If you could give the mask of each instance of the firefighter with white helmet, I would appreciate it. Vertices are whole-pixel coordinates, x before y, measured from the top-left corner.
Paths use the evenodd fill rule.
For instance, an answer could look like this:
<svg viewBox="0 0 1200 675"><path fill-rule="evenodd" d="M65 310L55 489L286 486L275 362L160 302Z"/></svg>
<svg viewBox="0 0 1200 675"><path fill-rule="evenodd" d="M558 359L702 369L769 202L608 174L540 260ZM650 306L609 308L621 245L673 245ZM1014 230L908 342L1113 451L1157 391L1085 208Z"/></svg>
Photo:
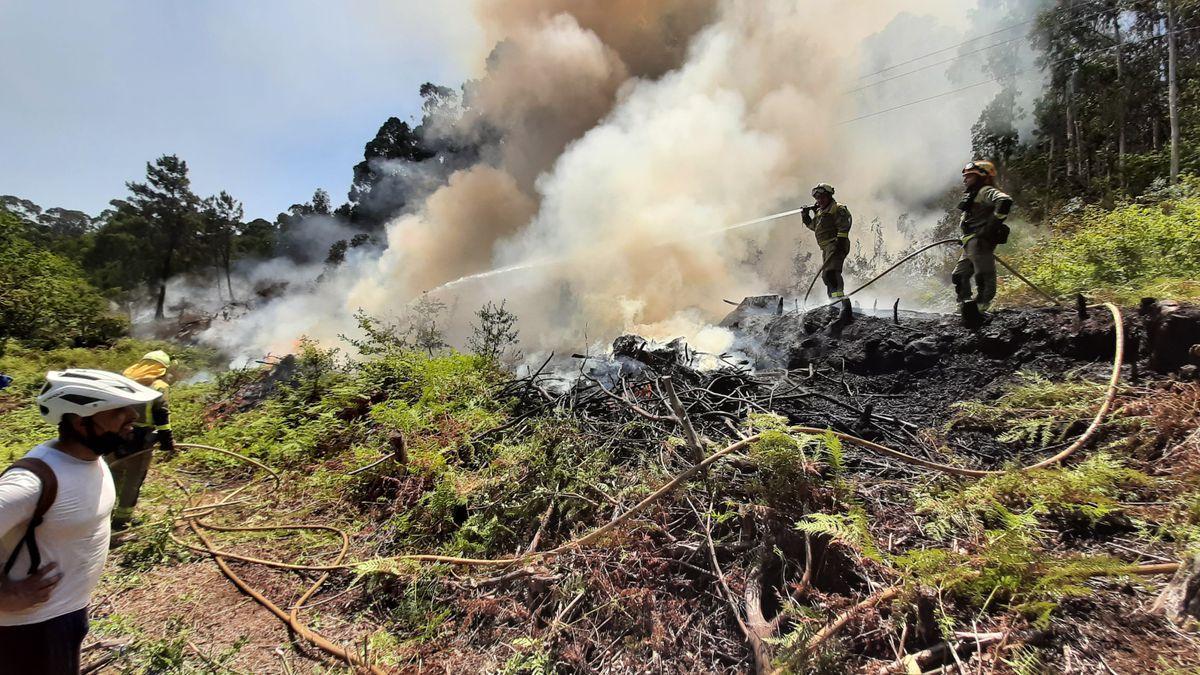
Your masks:
<svg viewBox="0 0 1200 675"><path fill-rule="evenodd" d="M958 300L965 320L972 322L982 319L981 313L988 309L996 293L996 271L995 248L1008 241L1009 227L1005 222L1013 206L1013 199L995 186L997 170L991 161L976 160L966 165L962 172L965 191L958 207L962 212L960 223L963 250L952 274ZM972 280L975 288L972 292Z"/></svg>
<svg viewBox="0 0 1200 675"><path fill-rule="evenodd" d="M38 445L0 475L0 560L6 561L0 579L0 651L4 656L4 672L62 674L79 672L81 644L88 628L87 609L107 558L110 536L110 515L115 502L115 491L109 468L102 458L120 449L130 440L138 409L159 398L161 393L115 373L86 369L50 371L36 401L43 420L58 428L57 438Z"/></svg>

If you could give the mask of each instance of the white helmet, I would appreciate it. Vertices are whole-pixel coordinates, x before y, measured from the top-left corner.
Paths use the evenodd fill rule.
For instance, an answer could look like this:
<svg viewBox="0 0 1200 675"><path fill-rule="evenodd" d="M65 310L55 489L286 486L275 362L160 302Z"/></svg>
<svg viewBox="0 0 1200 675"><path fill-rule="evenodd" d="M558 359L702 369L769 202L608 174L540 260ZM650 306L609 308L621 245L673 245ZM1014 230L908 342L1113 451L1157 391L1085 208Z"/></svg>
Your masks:
<svg viewBox="0 0 1200 675"><path fill-rule="evenodd" d="M44 420L53 425L58 425L64 414L72 413L86 418L101 412L131 406L143 405L160 397L161 393L116 373L100 370L76 368L63 371L49 371L46 376L46 382L37 398L39 411Z"/></svg>

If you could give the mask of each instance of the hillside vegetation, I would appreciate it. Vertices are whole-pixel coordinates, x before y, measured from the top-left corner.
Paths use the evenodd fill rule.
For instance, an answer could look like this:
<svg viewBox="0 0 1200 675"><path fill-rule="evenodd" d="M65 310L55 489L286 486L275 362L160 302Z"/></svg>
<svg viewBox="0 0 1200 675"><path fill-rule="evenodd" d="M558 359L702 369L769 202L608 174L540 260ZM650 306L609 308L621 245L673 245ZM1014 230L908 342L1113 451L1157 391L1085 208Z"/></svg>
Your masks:
<svg viewBox="0 0 1200 675"><path fill-rule="evenodd" d="M1200 181L1189 177L1179 186L1136 202L1119 205L1111 210L1092 205L1053 220L1048 235L1013 255L1013 261L1021 271L1045 291L1060 298L1083 292L1088 297L1107 299L1132 305L1146 297L1200 300ZM1010 301L1036 301L1036 296L1019 281L1012 279L1004 287L1004 297Z"/></svg>
<svg viewBox="0 0 1200 675"><path fill-rule="evenodd" d="M730 425L703 423L707 453L755 433L743 451L689 480L607 535L563 556L496 568L412 561L408 553L489 559L554 548L612 520L689 466L687 439L667 418L650 419L591 390L549 405L486 356L411 350L398 335L381 329L353 357L309 343L283 362L177 383L171 393L175 432L182 441L230 449L273 468L280 480L228 455L193 447L155 466L143 493L138 526L114 552L95 610L97 638L124 641L108 667L124 672L206 673L216 664L246 673L275 669L283 633L228 630L263 610L235 602L206 557L181 546L201 544L183 524L199 515L218 549L309 566L347 560L298 616L380 669L477 667L487 672L540 673L632 668L657 661L687 672L745 671L758 649L787 672L852 672L891 661L900 645L955 644L969 660L972 640L983 640L983 660L999 672L1041 672L1063 668L1063 646L1091 650L1074 658L1128 669L1146 659L1164 671L1200 667L1181 641L1160 632L1151 616L1127 623L1133 604L1148 602L1159 583L1130 574L1131 563L1179 559L1200 545L1200 465L1196 461L1200 388L1162 381L1124 389L1097 442L1064 467L975 480L886 466L830 435L789 433L783 417L756 412ZM954 440L972 432L996 436L1014 452L1041 455L1073 437L1098 406L1106 388L1091 375L1026 373L1006 384L997 399L962 402L945 428L924 430L945 462L970 467L977 461ZM67 364L118 369L152 347L176 352L182 381L215 368L214 354L157 343L122 341L107 349L9 350L0 367L17 375L18 386L3 397L0 452L12 457L51 432L27 404L42 370ZM235 569L283 606L315 577L234 562ZM337 665L314 654L282 656L289 668L320 673ZM349 536L343 557L330 530L236 530L283 525L335 527ZM826 626L859 602L883 603L852 614L848 630L825 637ZM757 649L738 626L766 612ZM716 380L684 385L690 401ZM665 404L644 399L656 417L671 414ZM1084 648L1081 634L1104 646Z"/></svg>

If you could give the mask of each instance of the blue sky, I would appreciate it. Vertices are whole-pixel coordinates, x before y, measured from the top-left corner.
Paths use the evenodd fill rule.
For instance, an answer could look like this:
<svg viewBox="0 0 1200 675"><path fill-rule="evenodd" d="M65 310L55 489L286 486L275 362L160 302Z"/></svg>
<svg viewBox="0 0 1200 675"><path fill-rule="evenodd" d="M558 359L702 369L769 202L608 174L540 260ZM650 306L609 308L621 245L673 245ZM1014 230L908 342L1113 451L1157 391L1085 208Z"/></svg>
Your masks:
<svg viewBox="0 0 1200 675"><path fill-rule="evenodd" d="M426 80L456 86L472 74L480 47L477 29L466 0L408 1L388 0L123 0L0 0L0 194L16 194L46 207L61 206L97 214L111 199L125 194L124 181L143 178L145 162L165 153L177 153L189 163L194 191L203 196L225 189L245 203L247 218L271 217L291 204L307 200L318 186L329 191L336 205L345 199L353 165L361 160L363 146L390 114L410 120L419 110L418 86Z"/></svg>

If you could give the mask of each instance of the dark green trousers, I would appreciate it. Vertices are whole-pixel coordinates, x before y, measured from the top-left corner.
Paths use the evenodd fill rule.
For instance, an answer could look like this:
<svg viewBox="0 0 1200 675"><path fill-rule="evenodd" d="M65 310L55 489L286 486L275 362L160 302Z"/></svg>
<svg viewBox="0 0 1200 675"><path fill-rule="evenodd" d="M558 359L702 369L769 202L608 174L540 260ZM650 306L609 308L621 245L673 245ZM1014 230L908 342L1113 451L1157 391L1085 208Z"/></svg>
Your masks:
<svg viewBox="0 0 1200 675"><path fill-rule="evenodd" d="M839 237L832 241L826 242L820 245L823 256L823 263L821 271L821 277L827 289L828 295L831 299L835 299L844 297L843 265L850 251L850 243L848 238Z"/></svg>
<svg viewBox="0 0 1200 675"><path fill-rule="evenodd" d="M116 494L116 502L112 515L112 524L123 526L130 523L143 484L152 461L153 453L150 448L129 456L108 460L114 483Z"/></svg>
<svg viewBox="0 0 1200 675"><path fill-rule="evenodd" d="M977 235L967 241L963 248L962 254L952 273L952 279L956 289L957 299L959 303L975 300L980 310L986 310L996 295L997 287L997 276L995 254L996 246L984 237ZM972 294L972 281L976 291Z"/></svg>

